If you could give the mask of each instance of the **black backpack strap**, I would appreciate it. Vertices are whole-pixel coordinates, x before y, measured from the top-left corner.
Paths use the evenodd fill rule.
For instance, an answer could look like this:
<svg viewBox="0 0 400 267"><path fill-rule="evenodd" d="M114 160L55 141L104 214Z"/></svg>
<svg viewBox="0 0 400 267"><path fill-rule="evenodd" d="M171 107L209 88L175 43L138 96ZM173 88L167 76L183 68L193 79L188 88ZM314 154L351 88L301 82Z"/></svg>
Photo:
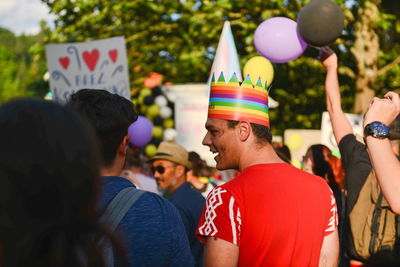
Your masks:
<svg viewBox="0 0 400 267"><path fill-rule="evenodd" d="M376 243L378 236L379 227L380 223L379 221L381 214L382 209L381 206L382 198L383 196L381 191L380 193L377 200L375 209L373 213L372 221L371 226L371 238L369 247L369 251L370 255L374 255L375 253L375 249Z"/></svg>
<svg viewBox="0 0 400 267"><path fill-rule="evenodd" d="M114 232L123 218L136 201L145 193L145 191L139 190L132 186L130 186L123 189L117 193L107 206L106 210L100 218L100 223L107 226L110 231ZM103 238L99 242L100 245L103 246L104 252L105 267L114 267L114 255L112 247L110 243Z"/></svg>
<svg viewBox="0 0 400 267"><path fill-rule="evenodd" d="M100 223L107 226L113 233L118 226L120 222L132 206L145 192L145 191L137 189L134 187L130 186L123 189L117 193L108 205L105 211L100 219Z"/></svg>

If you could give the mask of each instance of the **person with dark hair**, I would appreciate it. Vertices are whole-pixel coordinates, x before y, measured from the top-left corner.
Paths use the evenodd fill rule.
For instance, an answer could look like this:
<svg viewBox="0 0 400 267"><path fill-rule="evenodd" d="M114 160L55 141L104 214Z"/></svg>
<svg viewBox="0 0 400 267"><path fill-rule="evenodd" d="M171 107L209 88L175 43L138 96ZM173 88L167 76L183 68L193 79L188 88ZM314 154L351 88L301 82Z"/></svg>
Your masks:
<svg viewBox="0 0 400 267"><path fill-rule="evenodd" d="M275 151L280 158L287 163L291 164L291 154L289 149L288 146L280 142L272 142L272 146L273 146Z"/></svg>
<svg viewBox="0 0 400 267"><path fill-rule="evenodd" d="M387 200L383 198L373 168L367 147L362 141L358 140L347 117L342 109L338 76L337 72L338 66L337 54L328 47L321 47L320 52L320 59L327 70L325 84L327 108L330 118L335 139L340 151L343 167L346 174L346 195L344 235L345 260L349 259L351 265L363 266L363 262L368 266L372 264L378 266L399 266L397 245L398 241L397 228L398 221L388 207ZM394 155L399 156L399 149L400 129L398 128L389 135L386 126L381 123L371 123L366 114L364 133L364 137L368 145L377 142L370 139L389 138L390 142L385 141L385 147L389 144ZM393 260L389 255L394 255L396 259ZM390 161L394 161L392 156Z"/></svg>
<svg viewBox="0 0 400 267"><path fill-rule="evenodd" d="M133 152L130 150L128 150L125 165L123 170L121 174L122 177L126 178L132 182L141 189L147 191L155 193L161 196L161 192L157 189L157 185L154 177L146 176L148 175L143 174L143 167L145 163L141 158L142 155L138 152Z"/></svg>
<svg viewBox="0 0 400 267"><path fill-rule="evenodd" d="M41 100L27 99L18 99L5 104L0 107L0 253L0 266L105 266L103 249L99 244L100 239L112 240L114 249L118 247L106 230L99 224L99 214L97 206L100 190L99 166L94 135L85 122L72 112L54 103Z"/></svg>
<svg viewBox="0 0 400 267"><path fill-rule="evenodd" d="M303 158L303 170L316 175L322 178L327 182L334 194L337 205L338 211L342 211L341 190L340 185L344 178L345 173L341 165L341 160L332 154L330 150L327 146L320 144L316 144L309 147L306 152L305 156ZM338 212L339 218L339 222L342 214Z"/></svg>
<svg viewBox="0 0 400 267"><path fill-rule="evenodd" d="M335 199L328 185L320 178L298 169L279 158L271 143L272 139L269 122L268 91L259 81L254 87L248 75L240 86L235 75L226 83L222 73L215 84L214 75L211 82L208 118L204 127L208 130L202 142L215 154L216 168L220 170L225 169L236 169L241 173L232 180L214 189L208 196L197 232L198 238L205 243L205 266L333 266L337 263L339 250L337 228L337 213Z"/></svg>
<svg viewBox="0 0 400 267"><path fill-rule="evenodd" d="M213 190L216 185L210 178L212 174L211 168L207 166L206 162L202 159L199 154L192 150L189 154L189 160L192 164L192 169L186 173L186 180L191 183L193 187L200 191L205 199L212 190Z"/></svg>
<svg viewBox="0 0 400 267"><path fill-rule="evenodd" d="M129 266L192 266L193 262L188 241L182 221L178 212L174 206L166 200L151 192L144 192L130 208L118 226L116 231L125 243ZM103 190L100 205L105 208L115 196L123 189L134 186L130 181L119 176L123 168L126 157L126 147L129 139L128 128L137 118L133 104L128 100L118 95L110 93L104 90L82 89L71 96L66 105L76 111L92 125L98 137L102 160L101 171L103 182Z"/></svg>

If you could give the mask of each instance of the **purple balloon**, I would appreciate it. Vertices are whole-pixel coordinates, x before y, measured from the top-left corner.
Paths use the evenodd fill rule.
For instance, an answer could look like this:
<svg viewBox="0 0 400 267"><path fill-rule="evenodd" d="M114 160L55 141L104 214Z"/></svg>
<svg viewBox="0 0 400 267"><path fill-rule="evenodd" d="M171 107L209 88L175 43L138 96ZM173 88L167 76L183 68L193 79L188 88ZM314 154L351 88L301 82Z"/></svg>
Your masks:
<svg viewBox="0 0 400 267"><path fill-rule="evenodd" d="M275 17L264 21L256 29L254 37L254 45L258 52L272 62L277 63L284 63L297 58L303 53L307 46L307 44L301 37L297 29L297 23L289 18L281 17Z"/></svg>
<svg viewBox="0 0 400 267"><path fill-rule="evenodd" d="M152 132L153 126L150 120L143 116L139 115L137 120L129 126L128 131L128 133L130 136L129 142L138 147L142 147L148 144L152 138Z"/></svg>

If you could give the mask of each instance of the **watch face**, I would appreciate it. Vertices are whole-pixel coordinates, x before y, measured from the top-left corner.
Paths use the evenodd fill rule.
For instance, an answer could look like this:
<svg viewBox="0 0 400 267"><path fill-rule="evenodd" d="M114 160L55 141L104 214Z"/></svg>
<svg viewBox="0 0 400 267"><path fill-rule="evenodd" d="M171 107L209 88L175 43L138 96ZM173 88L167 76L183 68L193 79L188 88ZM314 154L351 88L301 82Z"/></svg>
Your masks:
<svg viewBox="0 0 400 267"><path fill-rule="evenodd" d="M375 121L370 124L371 134L372 135L375 137L382 138L388 137L389 135L389 130L387 126L380 122Z"/></svg>

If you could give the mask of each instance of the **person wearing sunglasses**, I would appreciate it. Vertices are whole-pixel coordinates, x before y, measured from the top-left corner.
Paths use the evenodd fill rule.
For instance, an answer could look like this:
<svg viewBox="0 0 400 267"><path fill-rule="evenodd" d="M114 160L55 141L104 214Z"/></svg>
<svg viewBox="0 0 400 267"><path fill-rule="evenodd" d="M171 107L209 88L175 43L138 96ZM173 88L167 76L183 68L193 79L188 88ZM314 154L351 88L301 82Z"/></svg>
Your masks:
<svg viewBox="0 0 400 267"><path fill-rule="evenodd" d="M165 197L169 199L178 210L185 226L193 257L195 261L195 266L202 266L203 262L203 246L199 240L194 236L202 213L205 202L205 199L198 190L197 190L188 182L186 182L186 173L193 167L189 159L189 153L185 148L177 144L169 142L161 142L158 148L155 156L151 159L152 163L152 171L157 183L158 189L163 192Z"/></svg>

